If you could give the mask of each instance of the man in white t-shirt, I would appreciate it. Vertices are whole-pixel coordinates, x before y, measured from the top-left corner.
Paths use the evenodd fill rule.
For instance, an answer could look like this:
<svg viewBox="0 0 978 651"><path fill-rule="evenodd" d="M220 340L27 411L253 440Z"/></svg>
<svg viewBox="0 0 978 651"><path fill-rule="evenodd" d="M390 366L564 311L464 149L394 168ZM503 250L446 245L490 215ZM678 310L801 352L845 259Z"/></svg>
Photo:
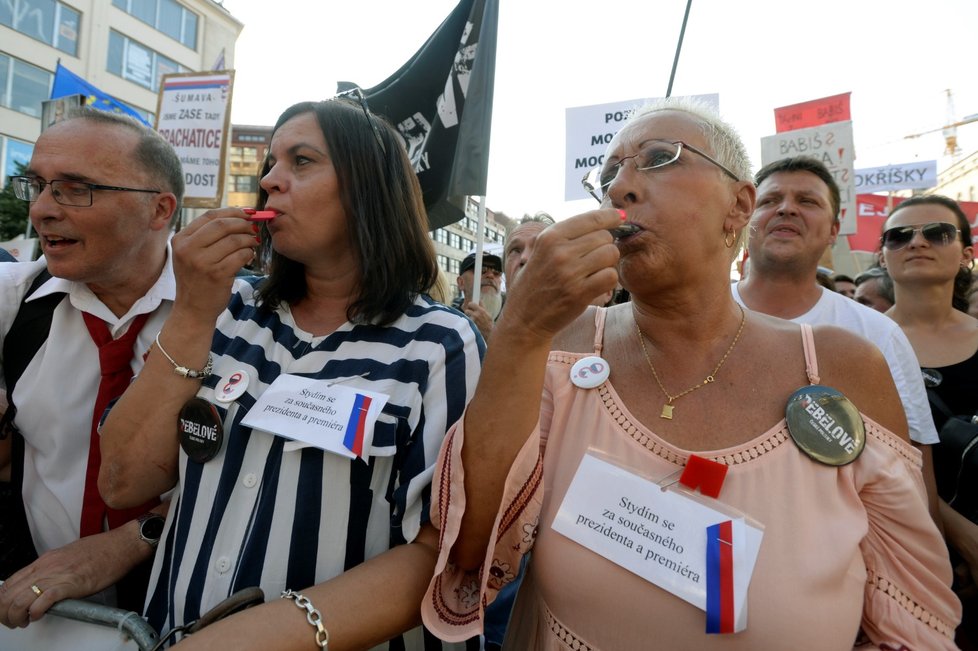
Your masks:
<svg viewBox="0 0 978 651"><path fill-rule="evenodd" d="M887 362L905 409L911 439L924 453L924 476L930 498L935 496L929 446L939 441L932 419L918 361L910 344L900 328L892 319L853 300L819 286L815 279L819 261L825 250L835 242L839 228L840 191L831 173L819 160L805 157L781 159L764 167L756 174L757 202L749 228L748 248L751 270L747 278L732 286L734 299L750 309L798 323L835 325L857 333L877 345Z"/></svg>

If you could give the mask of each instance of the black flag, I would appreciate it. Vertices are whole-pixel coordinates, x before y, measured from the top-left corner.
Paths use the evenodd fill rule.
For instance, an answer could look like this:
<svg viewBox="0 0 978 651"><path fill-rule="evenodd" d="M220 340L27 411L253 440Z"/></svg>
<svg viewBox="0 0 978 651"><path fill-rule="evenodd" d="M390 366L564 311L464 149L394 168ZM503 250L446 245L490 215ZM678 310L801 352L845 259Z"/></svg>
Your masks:
<svg viewBox="0 0 978 651"><path fill-rule="evenodd" d="M498 0L462 0L459 4L411 59L390 77L375 87L363 90L371 112L384 116L400 133L419 179L431 230L453 223L464 217L466 195L485 196L490 136L498 13ZM337 91L349 90L357 85L349 82L339 82Z"/></svg>

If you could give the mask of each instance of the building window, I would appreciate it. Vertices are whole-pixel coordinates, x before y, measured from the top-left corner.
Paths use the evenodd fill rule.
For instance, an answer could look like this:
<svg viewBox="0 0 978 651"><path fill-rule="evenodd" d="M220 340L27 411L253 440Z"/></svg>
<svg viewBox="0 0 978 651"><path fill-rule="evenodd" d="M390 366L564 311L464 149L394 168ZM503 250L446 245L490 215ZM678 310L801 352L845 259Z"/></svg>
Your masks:
<svg viewBox="0 0 978 651"><path fill-rule="evenodd" d="M150 112L134 106L126 104L129 108L137 113L143 117L147 124L151 125L155 124L155 113Z"/></svg>
<svg viewBox="0 0 978 651"><path fill-rule="evenodd" d="M33 144L9 138L0 138L0 148L3 152L3 157L0 161L0 178L3 181L0 186L5 185L9 176L18 174L20 169L22 169L28 165L33 151Z"/></svg>
<svg viewBox="0 0 978 651"><path fill-rule="evenodd" d="M250 175L231 175L231 192L250 193L258 193L258 181L256 176Z"/></svg>
<svg viewBox="0 0 978 651"><path fill-rule="evenodd" d="M448 236L447 232L443 228L439 228L434 231L434 241L444 244L448 244Z"/></svg>
<svg viewBox="0 0 978 651"><path fill-rule="evenodd" d="M156 92L163 75L189 71L176 62L140 44L113 30L110 33L107 66L109 72Z"/></svg>
<svg viewBox="0 0 978 651"><path fill-rule="evenodd" d="M444 255L439 254L435 257L437 257L437 261L439 268L447 272L449 271L449 258Z"/></svg>
<svg viewBox="0 0 978 651"><path fill-rule="evenodd" d="M0 105L34 117L41 117L41 102L49 98L53 77L50 72L21 60L0 53Z"/></svg>
<svg viewBox="0 0 978 651"><path fill-rule="evenodd" d="M451 273L458 274L460 269L460 261L457 259L451 258L453 259L449 259L449 267L448 271Z"/></svg>
<svg viewBox="0 0 978 651"><path fill-rule="evenodd" d="M198 19L197 15L174 0L113 0L113 5L186 46L191 49L196 49Z"/></svg>
<svg viewBox="0 0 978 651"><path fill-rule="evenodd" d="M266 137L261 135L255 134L243 134L239 135L235 134L234 139L241 142L253 142L262 143L266 142Z"/></svg>
<svg viewBox="0 0 978 651"><path fill-rule="evenodd" d="M232 146L230 149L230 159L234 162L258 162L258 155L257 148L253 147L246 147Z"/></svg>
<svg viewBox="0 0 978 651"><path fill-rule="evenodd" d="M73 56L77 56L80 13L68 6L54 0L0 0L0 23L30 37L45 43Z"/></svg>

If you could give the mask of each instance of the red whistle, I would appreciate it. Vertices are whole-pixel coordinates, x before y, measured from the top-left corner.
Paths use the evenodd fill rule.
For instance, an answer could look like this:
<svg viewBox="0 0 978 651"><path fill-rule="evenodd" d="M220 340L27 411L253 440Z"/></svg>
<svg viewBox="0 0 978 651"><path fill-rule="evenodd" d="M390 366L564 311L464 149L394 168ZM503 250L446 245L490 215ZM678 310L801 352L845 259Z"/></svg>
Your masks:
<svg viewBox="0 0 978 651"><path fill-rule="evenodd" d="M266 221L274 219L279 214L275 211L271 210L259 210L248 208L242 209L242 211L247 215L250 221Z"/></svg>

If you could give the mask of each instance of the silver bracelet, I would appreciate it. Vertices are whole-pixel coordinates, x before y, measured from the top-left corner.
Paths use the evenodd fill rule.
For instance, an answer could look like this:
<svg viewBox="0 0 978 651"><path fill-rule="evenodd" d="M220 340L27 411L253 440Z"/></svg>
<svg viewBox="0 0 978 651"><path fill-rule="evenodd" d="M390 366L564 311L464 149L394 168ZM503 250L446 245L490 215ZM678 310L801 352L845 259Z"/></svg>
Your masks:
<svg viewBox="0 0 978 651"><path fill-rule="evenodd" d="M286 589L280 594L281 598L293 600L295 604L298 608L306 610L306 617L309 624L316 628L315 639L316 645L323 650L328 651L329 634L323 622L323 618L321 612L313 606L311 602L303 595L290 589Z"/></svg>
<svg viewBox="0 0 978 651"><path fill-rule="evenodd" d="M173 366L174 373L188 379L203 379L210 375L213 368L213 359L209 352L206 365L203 369L197 370L188 368L180 365L165 351L160 342L160 333L158 333L155 339L155 344L161 353Z"/></svg>

